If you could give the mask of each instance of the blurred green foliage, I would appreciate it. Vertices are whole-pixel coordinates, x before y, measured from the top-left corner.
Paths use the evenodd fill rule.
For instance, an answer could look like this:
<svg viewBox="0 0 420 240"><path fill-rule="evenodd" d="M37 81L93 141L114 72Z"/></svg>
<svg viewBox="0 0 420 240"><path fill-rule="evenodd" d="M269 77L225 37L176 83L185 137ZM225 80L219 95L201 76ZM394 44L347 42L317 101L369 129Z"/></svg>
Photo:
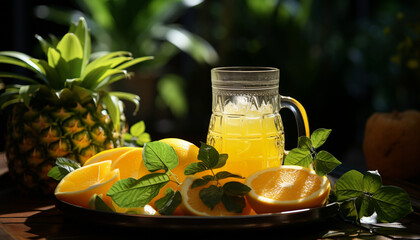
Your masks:
<svg viewBox="0 0 420 240"><path fill-rule="evenodd" d="M325 127L333 129L334 133L328 147L344 162L348 159L362 159L361 147L366 119L374 112L411 109L420 109L420 21L419 17L420 1L409 0L405 1L392 0L372 1L266 0L247 0L175 1L153 0L142 1L128 0L78 0L78 9L71 11L48 7L51 19L68 21L64 13L84 15L91 19L90 25L96 41L96 47L103 50L130 50L136 56L153 55L157 58L152 65L144 65L143 72L158 68L160 82L149 86L138 84L151 92L159 92L156 102L158 109L171 108L171 116L161 112L152 112L155 126L148 129L152 136L174 136L183 137L197 143L205 139L211 110L211 94L210 69L214 66L252 65L277 67L281 70L280 93L298 99L307 109L311 129ZM281 111L286 130L286 149L295 147L294 120L289 112ZM174 129L164 132L159 119L183 119L174 124Z"/></svg>

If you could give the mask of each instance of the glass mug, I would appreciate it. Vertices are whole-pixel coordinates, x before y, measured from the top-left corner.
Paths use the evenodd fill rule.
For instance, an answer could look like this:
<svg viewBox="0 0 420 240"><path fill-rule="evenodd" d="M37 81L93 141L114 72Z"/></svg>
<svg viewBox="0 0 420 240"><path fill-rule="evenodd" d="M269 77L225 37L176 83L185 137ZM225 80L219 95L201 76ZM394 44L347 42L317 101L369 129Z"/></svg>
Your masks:
<svg viewBox="0 0 420 240"><path fill-rule="evenodd" d="M211 70L212 93L212 111L206 143L216 148L220 153L228 153L228 159L226 165L218 171L228 171L246 177L256 171L270 167L280 166L283 162L284 150L284 132L282 120L279 111L283 108L290 109L294 114L297 124L298 136L304 135L309 136L309 127L306 112L302 105L293 98L279 95L279 69L268 67L219 67Z"/></svg>

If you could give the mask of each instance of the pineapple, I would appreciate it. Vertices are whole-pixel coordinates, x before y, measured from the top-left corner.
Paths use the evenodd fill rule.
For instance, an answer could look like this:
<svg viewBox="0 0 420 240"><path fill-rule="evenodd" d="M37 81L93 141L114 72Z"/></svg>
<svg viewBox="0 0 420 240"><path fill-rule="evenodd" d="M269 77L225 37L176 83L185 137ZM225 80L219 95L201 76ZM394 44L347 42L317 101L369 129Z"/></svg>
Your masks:
<svg viewBox="0 0 420 240"><path fill-rule="evenodd" d="M139 106L139 96L130 93L109 91L107 87L112 83L129 77L126 68L152 58L150 57L133 58L129 52L122 51L102 54L96 53L100 57L90 60L90 36L85 20L81 17L77 23L72 22L68 33L63 36L61 40L49 42L41 37L36 35L48 60L37 59L20 52L4 51L0 52L0 63L13 65L28 69L33 73L33 77L4 72L0 73L0 78L7 78L16 79L26 84L6 85L5 90L0 96L0 107L8 113L6 137L6 155L10 174L22 190L51 194L57 183L46 175L58 157L64 157L72 159L82 164L93 155L104 150L122 145L122 139L124 118L122 100L128 100Z"/></svg>

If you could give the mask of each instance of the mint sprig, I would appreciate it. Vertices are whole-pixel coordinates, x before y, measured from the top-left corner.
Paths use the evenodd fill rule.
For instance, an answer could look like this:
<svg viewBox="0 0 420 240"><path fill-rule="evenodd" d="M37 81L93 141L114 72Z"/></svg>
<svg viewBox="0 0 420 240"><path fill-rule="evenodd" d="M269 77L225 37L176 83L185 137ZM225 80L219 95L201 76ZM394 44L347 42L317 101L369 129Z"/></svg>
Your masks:
<svg viewBox="0 0 420 240"><path fill-rule="evenodd" d="M136 146L143 147L145 143L151 142L151 138L150 134L145 131L146 130L146 126L144 122L145 121L139 121L130 127L129 132L125 133L124 133L123 137L125 146Z"/></svg>
<svg viewBox="0 0 420 240"><path fill-rule="evenodd" d="M395 186L383 186L381 177L378 171L367 171L364 175L356 170L350 170L339 178L335 186L335 194L337 201L342 203L340 207L345 216L357 221L359 224L361 217L370 217L375 211L377 214L377 219L382 222L393 222L402 218L413 211L409 196L403 189Z"/></svg>
<svg viewBox="0 0 420 240"><path fill-rule="evenodd" d="M225 166L228 156L227 154L219 154L215 148L202 142L199 150L198 159L201 162L192 163L185 168L184 175L193 175L200 172L207 171L211 171L212 175L206 175L197 179L192 183L191 188L203 186L212 183L208 187L204 188L199 191L199 197L206 206L213 210L215 206L221 202L229 212L241 213L246 205L245 196L251 189L244 184L236 181L230 181L223 185L218 181L227 178L233 178L244 179L240 176L226 171L215 173L214 170Z"/></svg>
<svg viewBox="0 0 420 240"><path fill-rule="evenodd" d="M403 189L393 186L383 186L380 174L376 171L369 171L363 174L355 170L350 170L339 178L336 183L334 191L330 192L329 201L337 201L340 205L340 211L345 217L353 220L360 224L361 218L370 216L376 212L379 221L386 222L392 222L400 219L413 211L409 196ZM325 176L342 163L333 156L333 155L324 150L318 151L318 148L324 144L330 135L331 130L322 128L314 131L310 137L303 136L298 138L298 147L291 150L286 157L284 161L284 165L297 165L307 167L312 167L319 176Z"/></svg>
<svg viewBox="0 0 420 240"><path fill-rule="evenodd" d="M317 152L318 148L322 146L326 141L331 132L331 129L326 129L322 128L316 130L311 134L310 138L303 136L299 137L298 142L298 147L291 150L286 157L284 161L284 165L297 165L310 168L308 167L312 166L316 173L320 176L324 176L332 171L342 163L328 152L324 150Z"/></svg>
<svg viewBox="0 0 420 240"><path fill-rule="evenodd" d="M55 179L55 180L59 181L63 178L69 173L81 167L81 165L77 162L71 159L66 158L62 157L60 157L56 159L56 161L55 166L51 168L47 175L48 176Z"/></svg>

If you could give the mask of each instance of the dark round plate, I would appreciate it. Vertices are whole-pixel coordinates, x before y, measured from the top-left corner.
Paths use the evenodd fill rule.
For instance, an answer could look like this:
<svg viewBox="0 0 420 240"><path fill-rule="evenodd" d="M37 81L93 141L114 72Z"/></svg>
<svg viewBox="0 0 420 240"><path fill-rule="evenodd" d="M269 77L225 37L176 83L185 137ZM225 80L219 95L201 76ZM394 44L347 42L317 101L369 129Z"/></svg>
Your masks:
<svg viewBox="0 0 420 240"><path fill-rule="evenodd" d="M284 227L309 223L320 222L337 215L339 208L338 203L332 203L322 207L289 211L278 213L253 215L239 216L208 217L192 216L157 216L135 215L111 212L99 211L81 207L56 199L56 207L69 216L92 223L125 227L168 229L239 229Z"/></svg>

